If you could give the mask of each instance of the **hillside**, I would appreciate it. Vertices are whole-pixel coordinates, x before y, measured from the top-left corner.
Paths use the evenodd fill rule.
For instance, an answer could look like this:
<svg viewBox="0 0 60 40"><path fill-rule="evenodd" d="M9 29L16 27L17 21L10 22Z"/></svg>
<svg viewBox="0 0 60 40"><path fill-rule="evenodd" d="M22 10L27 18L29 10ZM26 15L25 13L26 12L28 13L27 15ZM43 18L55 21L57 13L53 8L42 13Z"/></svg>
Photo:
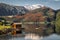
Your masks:
<svg viewBox="0 0 60 40"><path fill-rule="evenodd" d="M28 13L28 10L22 6L14 6L2 3L0 3L0 16L7 16L19 14L21 15L26 13L27 11Z"/></svg>

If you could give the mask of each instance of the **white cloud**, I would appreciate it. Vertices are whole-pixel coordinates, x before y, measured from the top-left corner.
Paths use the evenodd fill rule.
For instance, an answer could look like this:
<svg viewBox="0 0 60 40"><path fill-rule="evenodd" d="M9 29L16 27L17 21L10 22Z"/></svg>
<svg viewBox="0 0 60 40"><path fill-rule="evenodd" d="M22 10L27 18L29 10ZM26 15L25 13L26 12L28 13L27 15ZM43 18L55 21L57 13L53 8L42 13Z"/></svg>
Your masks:
<svg viewBox="0 0 60 40"><path fill-rule="evenodd" d="M54 0L56 1L60 1L60 0Z"/></svg>
<svg viewBox="0 0 60 40"><path fill-rule="evenodd" d="M60 1L60 0L47 0L50 1Z"/></svg>

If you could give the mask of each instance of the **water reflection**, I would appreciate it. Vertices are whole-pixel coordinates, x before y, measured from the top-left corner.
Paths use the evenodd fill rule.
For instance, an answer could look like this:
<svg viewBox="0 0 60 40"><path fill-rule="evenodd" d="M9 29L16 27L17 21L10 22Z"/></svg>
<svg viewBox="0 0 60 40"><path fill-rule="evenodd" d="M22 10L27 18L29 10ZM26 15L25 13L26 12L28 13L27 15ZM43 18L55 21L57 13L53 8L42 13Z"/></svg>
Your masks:
<svg viewBox="0 0 60 40"><path fill-rule="evenodd" d="M45 36L33 33L27 33L29 34L25 34L24 36L18 36L20 37L16 36L17 37L10 36L6 35L8 36L0 36L0 40L60 40L60 35L54 34L48 35L50 36Z"/></svg>
<svg viewBox="0 0 60 40"><path fill-rule="evenodd" d="M39 40L43 39L43 37L36 34L29 33L31 34L26 34L25 36L25 40Z"/></svg>
<svg viewBox="0 0 60 40"><path fill-rule="evenodd" d="M4 35L0 35L0 40L8 40L12 38L12 36Z"/></svg>
<svg viewBox="0 0 60 40"><path fill-rule="evenodd" d="M45 36L42 40L60 40L60 35L54 34L53 34L49 36Z"/></svg>

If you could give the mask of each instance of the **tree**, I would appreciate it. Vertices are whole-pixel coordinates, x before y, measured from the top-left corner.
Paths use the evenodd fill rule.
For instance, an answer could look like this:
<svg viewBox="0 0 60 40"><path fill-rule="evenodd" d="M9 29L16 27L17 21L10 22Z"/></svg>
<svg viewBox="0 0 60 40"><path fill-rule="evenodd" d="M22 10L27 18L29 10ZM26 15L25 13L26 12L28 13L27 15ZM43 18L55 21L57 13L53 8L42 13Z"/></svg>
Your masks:
<svg viewBox="0 0 60 40"><path fill-rule="evenodd" d="M0 18L1 23L2 25L6 25L6 20L4 18Z"/></svg>
<svg viewBox="0 0 60 40"><path fill-rule="evenodd" d="M60 10L58 13L57 11L56 19L56 23L55 24L56 28L56 32L59 33L60 33Z"/></svg>

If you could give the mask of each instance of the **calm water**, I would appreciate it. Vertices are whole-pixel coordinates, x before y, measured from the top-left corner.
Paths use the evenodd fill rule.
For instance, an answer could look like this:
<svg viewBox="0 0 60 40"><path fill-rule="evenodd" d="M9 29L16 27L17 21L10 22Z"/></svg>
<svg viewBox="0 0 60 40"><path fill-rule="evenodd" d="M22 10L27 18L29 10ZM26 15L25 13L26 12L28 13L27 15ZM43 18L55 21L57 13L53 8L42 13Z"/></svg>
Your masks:
<svg viewBox="0 0 60 40"><path fill-rule="evenodd" d="M39 36L38 34L28 33L30 34L25 34L25 36L19 37L15 37L7 36L1 37L0 35L0 40L60 40L60 35L54 34L52 34L48 36Z"/></svg>

